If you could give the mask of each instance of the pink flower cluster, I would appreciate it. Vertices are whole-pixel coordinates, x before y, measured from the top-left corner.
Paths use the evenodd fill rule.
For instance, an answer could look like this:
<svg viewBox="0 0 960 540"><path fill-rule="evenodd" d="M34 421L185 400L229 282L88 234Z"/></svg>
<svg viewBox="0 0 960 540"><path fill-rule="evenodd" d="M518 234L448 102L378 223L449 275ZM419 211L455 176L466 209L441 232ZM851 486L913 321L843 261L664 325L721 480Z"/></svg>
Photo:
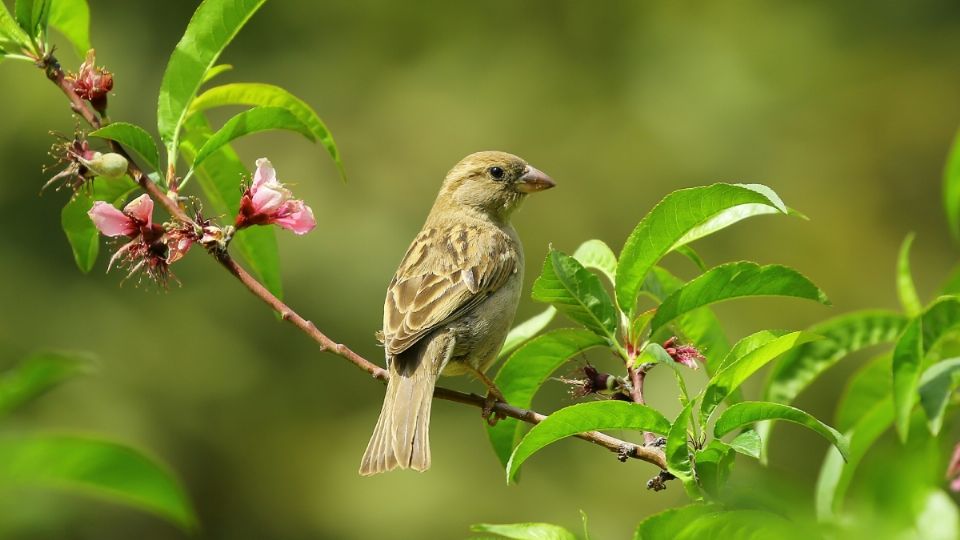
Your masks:
<svg viewBox="0 0 960 540"><path fill-rule="evenodd" d="M88 214L97 229L106 236L130 238L112 257L108 269L116 262L130 270L128 276L141 270L160 284L165 284L169 276L169 266L183 257L196 242L209 248L224 249L233 233L229 227L224 229L211 225L199 215L195 219L197 226L190 224L168 224L164 227L153 222L154 201L145 194L130 202L121 210L104 201L96 201ZM235 224L236 230L254 225L275 224L301 235L313 229L316 224L312 211L303 201L293 199L291 192L276 180L276 171L265 157L257 160L257 167L252 183L244 192Z"/></svg>
<svg viewBox="0 0 960 540"><path fill-rule="evenodd" d="M235 223L236 228L240 229L253 225L275 224L299 235L305 234L314 228L316 224L311 208L301 200L293 199L292 193L281 183L277 180L275 170L267 158L261 158L256 161L257 167L251 184L245 191L241 200L240 210Z"/></svg>
<svg viewBox="0 0 960 540"><path fill-rule="evenodd" d="M695 347L691 345L678 345L678 339L675 335L663 343L663 347L670 357L676 362L695 370L699 368L697 362L705 359L700 351Z"/></svg>

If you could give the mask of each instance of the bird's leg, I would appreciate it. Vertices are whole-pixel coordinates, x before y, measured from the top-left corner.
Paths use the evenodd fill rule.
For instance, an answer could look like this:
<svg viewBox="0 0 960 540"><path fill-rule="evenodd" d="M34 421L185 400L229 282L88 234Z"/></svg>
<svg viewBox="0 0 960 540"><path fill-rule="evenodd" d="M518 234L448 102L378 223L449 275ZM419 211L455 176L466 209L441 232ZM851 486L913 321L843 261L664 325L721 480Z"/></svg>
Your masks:
<svg viewBox="0 0 960 540"><path fill-rule="evenodd" d="M482 416L487 422L491 426L495 425L499 419L506 418L502 413L494 413L494 407L498 401L505 403L507 402L502 393L493 381L482 372L467 364L467 369L479 380L487 387L488 391L482 411Z"/></svg>

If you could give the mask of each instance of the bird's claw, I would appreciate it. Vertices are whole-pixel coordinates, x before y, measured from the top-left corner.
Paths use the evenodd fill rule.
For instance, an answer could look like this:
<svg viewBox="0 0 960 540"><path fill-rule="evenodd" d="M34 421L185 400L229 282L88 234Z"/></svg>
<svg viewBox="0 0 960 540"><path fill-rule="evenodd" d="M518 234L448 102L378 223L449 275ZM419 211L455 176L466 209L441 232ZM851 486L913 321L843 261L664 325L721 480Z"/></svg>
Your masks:
<svg viewBox="0 0 960 540"><path fill-rule="evenodd" d="M482 417L490 427L495 426L498 420L506 418L506 417L503 413L494 411L496 404L503 400L492 392L487 394L482 409Z"/></svg>

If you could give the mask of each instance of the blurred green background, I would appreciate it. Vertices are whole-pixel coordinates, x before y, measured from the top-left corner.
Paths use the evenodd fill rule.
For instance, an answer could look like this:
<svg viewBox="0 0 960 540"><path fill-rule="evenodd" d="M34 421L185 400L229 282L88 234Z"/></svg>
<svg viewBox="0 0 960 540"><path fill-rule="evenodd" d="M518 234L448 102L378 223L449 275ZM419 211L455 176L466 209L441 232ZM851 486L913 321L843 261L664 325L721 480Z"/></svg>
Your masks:
<svg viewBox="0 0 960 540"><path fill-rule="evenodd" d="M427 212L443 175L461 156L480 149L510 150L553 176L559 188L530 199L515 219L529 260L525 283L532 284L549 244L571 253L582 240L599 237L618 249L635 224L667 191L717 181L765 182L811 220L766 217L744 223L695 246L710 264L746 258L792 265L806 273L831 296L833 308L787 300L754 300L718 308L732 340L762 328L799 329L826 317L865 307L896 307L893 266L903 235L915 230L914 271L921 294L931 295L957 259L941 210L939 182L945 155L960 118L960 6L954 2L634 2L524 1L388 3L363 0L350 2L268 2L222 57L237 67L218 81L263 81L285 86L316 108L334 133L351 180L343 185L324 150L290 134L261 134L236 145L247 165L266 155L315 211L319 227L305 238L279 232L286 294L291 304L324 331L372 359L381 359L372 333L380 327L384 288ZM2 429L101 432L148 449L176 469L198 508L204 538L463 538L474 522L550 521L574 528L585 510L595 538L626 538L640 518L684 500L679 484L655 495L643 487L655 471L643 463L620 464L611 454L577 441L558 443L530 461L519 484L507 487L476 410L440 401L433 410L433 470L362 478L355 473L381 404L382 387L282 323L207 258L197 253L174 267L182 284L162 293L105 272L104 256L90 276L78 273L58 223L65 192L39 194L51 129L70 133L74 126L64 99L34 67L10 61L0 67L2 189L0 203L0 359L5 365L34 348L86 349L103 357L97 374L69 383L20 413ZM117 74L110 117L154 127L157 89L168 57L196 3L91 0L96 58ZM5 538L177 538L182 533L154 517L79 497L26 489L0 498L0 534ZM810 489L827 444L798 428L778 426L772 442L771 464L802 494ZM840 366L799 399L798 405L829 421L844 378L858 365L856 360ZM671 416L678 410L669 374L653 372L649 400ZM556 383L536 402L546 411L569 402ZM677 273L690 277L694 270L687 261L669 259ZM65 46L60 59L74 70L80 61ZM525 298L519 319L543 309ZM456 380L450 385L479 390L471 381Z"/></svg>

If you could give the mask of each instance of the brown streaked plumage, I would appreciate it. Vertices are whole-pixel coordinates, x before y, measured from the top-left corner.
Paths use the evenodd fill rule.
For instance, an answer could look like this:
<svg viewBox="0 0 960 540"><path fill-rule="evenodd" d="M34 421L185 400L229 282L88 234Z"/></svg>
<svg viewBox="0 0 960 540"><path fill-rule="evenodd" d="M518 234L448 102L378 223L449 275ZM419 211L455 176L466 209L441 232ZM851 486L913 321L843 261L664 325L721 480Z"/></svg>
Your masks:
<svg viewBox="0 0 960 540"><path fill-rule="evenodd" d="M553 180L518 157L504 152L480 152L467 156L447 174L434 205L422 229L408 249L387 289L382 338L390 375L380 417L362 460L360 475L369 475L404 467L422 471L430 467L429 422L433 391L438 376L484 372L494 360L510 328L520 296L524 261L521 243L508 219L528 193L553 188Z"/></svg>

